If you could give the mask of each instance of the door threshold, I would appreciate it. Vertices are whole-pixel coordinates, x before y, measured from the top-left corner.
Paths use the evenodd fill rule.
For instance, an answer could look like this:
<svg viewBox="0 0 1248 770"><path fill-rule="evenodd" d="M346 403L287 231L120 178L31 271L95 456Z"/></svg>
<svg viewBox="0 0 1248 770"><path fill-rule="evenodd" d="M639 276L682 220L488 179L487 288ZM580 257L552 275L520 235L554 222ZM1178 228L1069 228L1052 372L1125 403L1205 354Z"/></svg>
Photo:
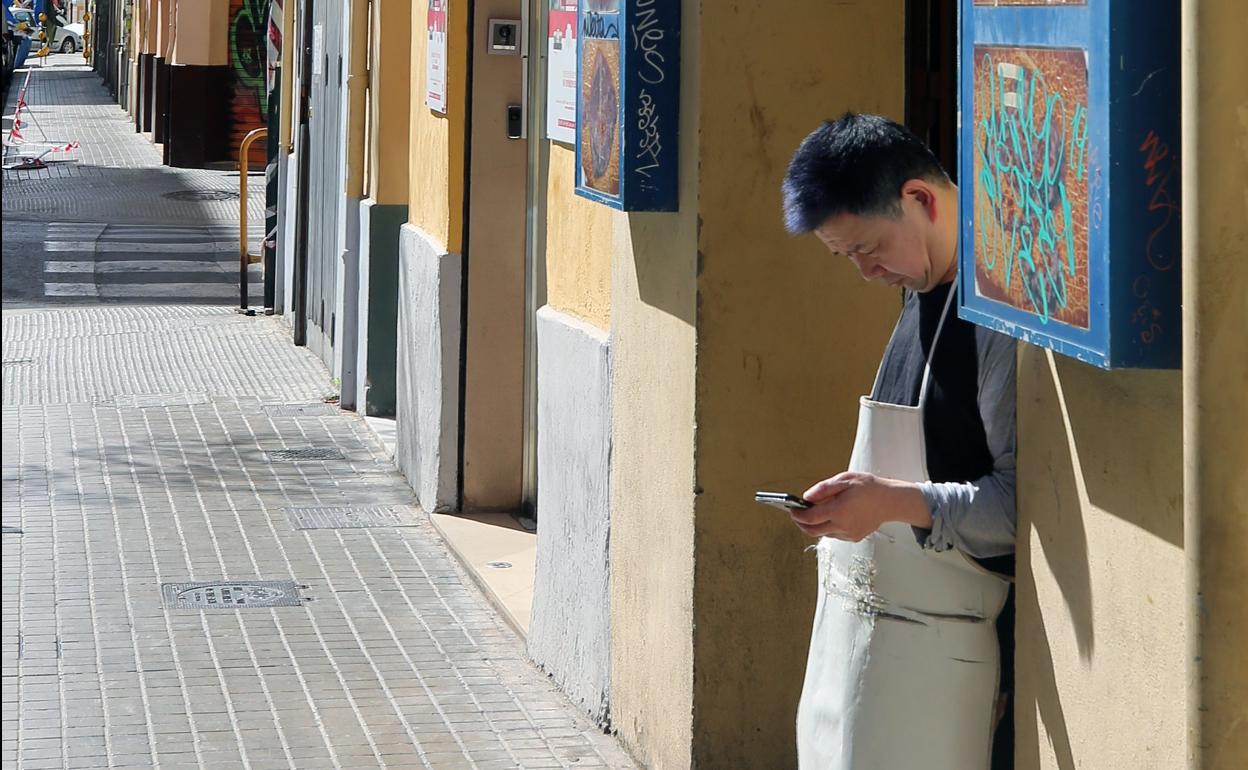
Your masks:
<svg viewBox="0 0 1248 770"><path fill-rule="evenodd" d="M522 639L527 639L532 605L537 546L536 532L527 531L510 513L444 514L433 513L429 518L448 546L503 617Z"/></svg>

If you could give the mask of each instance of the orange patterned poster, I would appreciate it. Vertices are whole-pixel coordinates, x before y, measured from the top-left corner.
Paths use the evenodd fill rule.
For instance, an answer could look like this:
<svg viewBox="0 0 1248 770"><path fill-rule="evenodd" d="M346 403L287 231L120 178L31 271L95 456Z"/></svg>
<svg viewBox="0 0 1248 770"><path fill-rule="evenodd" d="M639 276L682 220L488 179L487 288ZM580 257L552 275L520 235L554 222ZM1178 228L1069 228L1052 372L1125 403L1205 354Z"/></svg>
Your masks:
<svg viewBox="0 0 1248 770"><path fill-rule="evenodd" d="M586 38L582 40L581 124L581 161L584 185L615 197L620 194L620 44L618 39Z"/></svg>
<svg viewBox="0 0 1248 770"><path fill-rule="evenodd" d="M978 295L1036 315L1045 323L1053 321L1087 330L1089 323L1089 285L1088 88L1087 55L1083 49L976 46L974 50L973 87L974 148L973 152L975 284Z"/></svg>

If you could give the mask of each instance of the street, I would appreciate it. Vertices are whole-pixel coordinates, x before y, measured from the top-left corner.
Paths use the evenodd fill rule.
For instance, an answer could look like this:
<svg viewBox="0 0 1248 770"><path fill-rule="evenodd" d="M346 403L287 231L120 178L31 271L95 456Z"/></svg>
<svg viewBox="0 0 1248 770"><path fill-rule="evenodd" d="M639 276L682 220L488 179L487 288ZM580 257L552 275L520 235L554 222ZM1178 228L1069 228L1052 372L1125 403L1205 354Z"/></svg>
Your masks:
<svg viewBox="0 0 1248 770"><path fill-rule="evenodd" d="M527 658L523 643L460 570L364 419L335 405L336 387L316 356L291 344L289 324L278 316L237 314L237 171L170 169L79 57L53 56L32 75L23 130L27 142L79 142L45 169L3 172L3 768L12 768L446 768L633 768L616 742L581 715ZM250 178L252 237L263 223L263 174ZM12 116L25 72L17 72L4 113ZM260 295L260 274L252 272L252 304Z"/></svg>

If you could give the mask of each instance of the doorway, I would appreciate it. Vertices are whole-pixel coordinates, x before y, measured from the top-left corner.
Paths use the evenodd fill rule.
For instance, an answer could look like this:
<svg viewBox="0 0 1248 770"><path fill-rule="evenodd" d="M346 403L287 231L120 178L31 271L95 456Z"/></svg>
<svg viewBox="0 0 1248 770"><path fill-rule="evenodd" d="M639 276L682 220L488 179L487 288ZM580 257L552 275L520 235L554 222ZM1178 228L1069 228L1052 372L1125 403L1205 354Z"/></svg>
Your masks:
<svg viewBox="0 0 1248 770"><path fill-rule="evenodd" d="M957 0L906 0L906 126L931 148L955 184L957 180Z"/></svg>
<svg viewBox="0 0 1248 770"><path fill-rule="evenodd" d="M343 150L341 138L343 69L343 28L340 6L328 0L302 0L299 9L302 20L304 67L300 73L304 104L300 154L299 233L296 260L296 285L301 296L296 298L297 326L296 342L307 345L332 371L334 367L334 339L338 321L335 310L338 283L341 279L340 258L337 251L339 174Z"/></svg>

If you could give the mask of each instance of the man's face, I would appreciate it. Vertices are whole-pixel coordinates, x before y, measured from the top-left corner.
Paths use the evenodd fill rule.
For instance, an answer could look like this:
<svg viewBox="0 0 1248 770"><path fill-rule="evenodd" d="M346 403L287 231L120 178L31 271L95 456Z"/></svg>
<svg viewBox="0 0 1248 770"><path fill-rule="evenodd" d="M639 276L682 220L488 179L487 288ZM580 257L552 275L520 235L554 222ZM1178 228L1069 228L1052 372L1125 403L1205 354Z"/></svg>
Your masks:
<svg viewBox="0 0 1248 770"><path fill-rule="evenodd" d="M940 282L944 272L933 265L927 236L932 223L929 215L922 203L903 195L900 201L901 211L899 216L868 216L842 214L831 217L813 231L834 255L850 259L866 280L882 282L890 286L903 286L917 292L928 292Z"/></svg>

